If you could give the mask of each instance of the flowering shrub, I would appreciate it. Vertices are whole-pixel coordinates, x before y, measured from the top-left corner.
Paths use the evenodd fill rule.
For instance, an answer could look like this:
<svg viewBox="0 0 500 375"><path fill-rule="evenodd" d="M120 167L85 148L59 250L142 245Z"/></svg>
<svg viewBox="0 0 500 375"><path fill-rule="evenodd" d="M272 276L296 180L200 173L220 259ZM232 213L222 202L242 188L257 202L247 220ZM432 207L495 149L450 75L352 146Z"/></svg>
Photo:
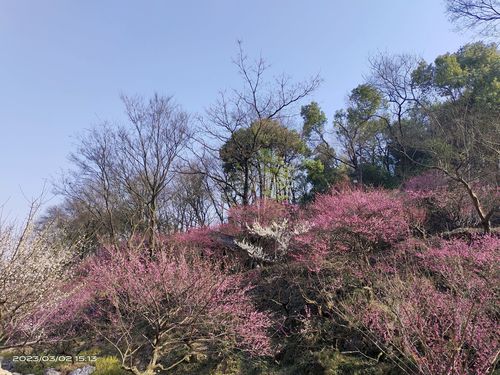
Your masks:
<svg viewBox="0 0 500 375"><path fill-rule="evenodd" d="M449 185L449 181L444 175L444 174L436 170L430 170L418 175L413 177L406 181L404 185L404 190L413 195L423 197L430 197L436 192L440 190L447 190Z"/></svg>
<svg viewBox="0 0 500 375"><path fill-rule="evenodd" d="M401 200L387 192L380 190L367 191L357 190L351 190L320 196L315 202L312 208L313 219L312 224L316 230L330 234L348 242L359 241L373 245L384 243L393 243L408 234L408 224L404 207Z"/></svg>
<svg viewBox="0 0 500 375"><path fill-rule="evenodd" d="M220 252L221 243L218 239L217 227L203 227L199 228L192 228L185 232L176 233L170 236L163 241L163 246L173 246L179 249L195 249L207 255L215 255Z"/></svg>
<svg viewBox="0 0 500 375"><path fill-rule="evenodd" d="M152 374L159 370L171 369L193 357L220 354L237 349L256 355L271 354L271 348L266 332L272 323L267 313L255 311L248 295L250 287L242 282L242 277L238 275L228 275L192 253L189 258L180 254L176 256L160 252L154 260L137 249L122 249L110 248L87 262L82 271L81 280L74 288L71 296L64 301L54 317L59 324L75 323L73 319L81 319L80 323L111 343L121 357L123 367L136 374Z"/></svg>
<svg viewBox="0 0 500 375"><path fill-rule="evenodd" d="M349 297L331 304L336 312L348 320L355 322L366 332L366 336L380 348L385 348L386 353L391 357L406 371L428 374L489 374L498 354L499 337L498 310L498 290L491 284L491 280L498 280L498 263L500 259L500 238L487 236L477 238L470 243L459 240L441 242L424 247L422 242L409 241L399 248L400 252L406 250L406 254L387 258L380 256L371 271L363 269L363 276L370 275L359 288L367 293L352 292ZM393 271L386 273L386 268Z"/></svg>
<svg viewBox="0 0 500 375"><path fill-rule="evenodd" d="M304 262L313 268L330 254L339 254L347 252L367 253L373 250L386 247L404 238L409 234L409 225L407 212L402 200L396 195L383 190L375 190L365 191L358 189L344 189L340 191L333 191L329 194L319 195L309 210L309 223L311 227L310 231L296 238L296 244L297 250L294 255L295 259Z"/></svg>
<svg viewBox="0 0 500 375"><path fill-rule="evenodd" d="M420 266L425 270L432 273L434 277L439 276L440 287L444 287L448 289L453 289L453 293L462 294L472 298L479 297L484 298L486 293L491 296L495 289L490 287L491 280L498 279L499 271L497 266L500 262L500 238L493 236L476 236L472 241L456 240L444 241L436 246L432 246L421 253L417 254ZM484 293L479 296L478 293Z"/></svg>
<svg viewBox="0 0 500 375"><path fill-rule="evenodd" d="M393 347L408 359L408 368L415 366L419 373L432 375L457 374L487 374L491 370L498 348L498 324L480 303L465 297L437 289L430 281L424 278L402 280L398 279L385 285L384 292L387 296L380 300L373 301L357 313L359 320L374 336L377 343L389 348Z"/></svg>

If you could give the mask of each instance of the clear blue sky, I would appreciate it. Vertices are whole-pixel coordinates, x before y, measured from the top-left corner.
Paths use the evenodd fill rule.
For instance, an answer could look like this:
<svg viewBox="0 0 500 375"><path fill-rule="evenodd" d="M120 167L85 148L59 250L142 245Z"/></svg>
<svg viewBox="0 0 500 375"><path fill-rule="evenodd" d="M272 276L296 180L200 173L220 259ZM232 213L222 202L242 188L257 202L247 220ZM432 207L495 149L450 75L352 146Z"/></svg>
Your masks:
<svg viewBox="0 0 500 375"><path fill-rule="evenodd" d="M0 204L5 203L3 213L13 218L24 214L27 204L23 194L29 198L39 194L46 180L56 177L60 170L68 167L67 156L74 146L76 134L105 119L113 121L124 119L119 93L149 95L155 92L171 95L189 112L200 113L213 102L219 90L239 85L238 77L231 61L237 52L236 39L242 39L248 56L263 55L276 72L286 72L298 80L319 72L324 79L324 83L311 99L317 100L329 116L342 105L347 92L358 84L368 72L367 58L379 51L416 53L429 60L446 51L454 51L472 39L469 35L455 33L444 15L444 3L440 0L326 0L322 1L274 0L185 0L181 1L123 0L0 0Z"/></svg>

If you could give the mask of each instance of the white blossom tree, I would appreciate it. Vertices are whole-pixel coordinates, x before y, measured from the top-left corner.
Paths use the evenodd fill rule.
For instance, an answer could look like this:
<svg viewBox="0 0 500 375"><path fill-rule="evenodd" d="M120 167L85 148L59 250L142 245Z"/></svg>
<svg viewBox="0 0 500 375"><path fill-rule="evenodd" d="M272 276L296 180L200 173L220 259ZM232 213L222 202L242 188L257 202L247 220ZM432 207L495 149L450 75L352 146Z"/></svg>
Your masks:
<svg viewBox="0 0 500 375"><path fill-rule="evenodd" d="M263 246L255 241L239 240L235 240L235 244L248 253L249 256L257 261L270 262L277 262L285 259L289 252L291 242L294 237L307 232L310 228L309 223L292 224L286 218L279 222L273 222L267 226L263 226L258 222L254 222L251 226L247 225L248 234L257 239L257 242L262 241L270 242L265 251Z"/></svg>
<svg viewBox="0 0 500 375"><path fill-rule="evenodd" d="M16 224L0 218L0 349L25 346L39 342L43 335L42 323L49 319L48 306L57 298L55 286L65 278L70 258L68 249L56 244L54 232L50 226L46 226L42 229L37 228L36 221L36 215L40 207L40 200L32 203L27 217L22 225Z"/></svg>

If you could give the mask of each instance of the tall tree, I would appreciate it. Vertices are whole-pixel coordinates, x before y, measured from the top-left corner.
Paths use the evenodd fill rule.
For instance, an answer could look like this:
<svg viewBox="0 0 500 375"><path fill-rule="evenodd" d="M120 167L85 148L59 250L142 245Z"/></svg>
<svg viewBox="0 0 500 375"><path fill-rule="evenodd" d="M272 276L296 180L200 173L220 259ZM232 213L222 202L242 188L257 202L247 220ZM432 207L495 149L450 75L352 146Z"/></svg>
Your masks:
<svg viewBox="0 0 500 375"><path fill-rule="evenodd" d="M425 161L427 157L426 153L419 149L414 148L402 140L421 138L422 134L421 119L416 111L416 98L420 97L420 92L415 86L413 79L413 73L422 61L415 56L404 54L390 56L381 54L370 59L370 64L372 72L369 82L382 96L385 108L383 112L376 115L385 123L389 153L393 163L393 173L396 178L401 181L421 171L420 163Z"/></svg>
<svg viewBox="0 0 500 375"><path fill-rule="evenodd" d="M222 220L221 214L215 197L216 187L212 186L211 182L205 175L197 173L186 166L182 166L175 178L167 187L165 193L161 195L159 206L160 208L160 221L165 232L181 232L194 227L203 227Z"/></svg>
<svg viewBox="0 0 500 375"><path fill-rule="evenodd" d="M252 194L255 195L252 177L252 173L255 153L260 153L262 163L262 135L272 127L277 131L289 134L282 126L287 125L294 114L296 104L313 92L320 85L320 79L317 75L303 82L294 83L284 74L273 79L265 79L269 65L261 58L253 63L249 62L248 57L244 54L241 43L239 43L239 52L234 62L243 81L243 89L233 90L229 96L222 92L219 99L207 112L206 118L202 120L203 136L198 139L203 147L198 153L200 164L205 168L199 172L206 174L221 186L225 199L229 205L240 203L246 205L252 202ZM225 162L217 165L210 161L218 159L220 153L224 155L229 155L229 147L238 155L237 163L232 168ZM236 180L233 176L236 168L240 176ZM260 188L260 195L264 194L264 190ZM263 181L262 177L259 183Z"/></svg>
<svg viewBox="0 0 500 375"><path fill-rule="evenodd" d="M417 103L426 120L427 137L414 146L424 148L431 156L433 168L438 169L465 188L470 197L485 231L490 231L490 220L499 207L497 191L500 180L500 84L498 80L500 73L500 53L495 45L486 45L482 43L474 43L465 46L455 53L442 55L436 58L433 64L423 64L413 73L415 83L422 91L423 95L418 99ZM490 192L485 195L480 189Z"/></svg>
<svg viewBox="0 0 500 375"><path fill-rule="evenodd" d="M148 101L135 97L122 97L129 122L126 126L112 126L108 124L95 128L81 138L77 151L69 157L75 167L65 175L63 182L57 190L66 197L65 207L72 207L81 212L72 211L85 221L85 216L91 219L97 234L116 239L130 236L137 230L144 231L153 248L157 231L165 224L160 221L161 204L169 201L167 187L175 178L181 155L187 147L190 137L187 114L174 103L172 98L155 95Z"/></svg>
<svg viewBox="0 0 500 375"><path fill-rule="evenodd" d="M305 187L304 200L310 200L317 193L326 193L334 183L340 179L341 173L339 165L343 160L338 157L328 138L329 134L326 127L328 121L326 115L315 101L301 108L301 114L303 121L302 137L309 148L310 152L303 166L306 171L306 185L311 185Z"/></svg>
<svg viewBox="0 0 500 375"><path fill-rule="evenodd" d="M408 56L384 57L372 60L375 81L392 109L383 119L399 154L421 168L431 168L439 170L461 186L468 194L477 213L479 221L485 231L490 231L490 220L498 208L498 200L495 195L499 179L499 147L500 143L499 116L500 101L498 79L500 73L499 54L495 45L486 45L482 43L473 43L465 46L455 53L439 56L432 65ZM488 194L480 194L484 190Z"/></svg>
<svg viewBox="0 0 500 375"><path fill-rule="evenodd" d="M382 97L379 91L373 86L369 84L362 84L352 90L349 96L347 109L335 112L334 125L339 143L345 156L343 160L345 164L352 168L355 179L360 183L374 184L378 185L383 184L390 174L391 170L390 156L388 150L384 124L379 115L382 109Z"/></svg>
<svg viewBox="0 0 500 375"><path fill-rule="evenodd" d="M298 165L293 163L304 154L306 149L298 133L287 128L275 120L261 120L253 123L249 128L242 128L232 134L232 137L220 148L220 157L223 164L224 173L228 176L234 187L238 187L243 205L258 199L269 198L280 200L295 201L294 177L298 171Z"/></svg>

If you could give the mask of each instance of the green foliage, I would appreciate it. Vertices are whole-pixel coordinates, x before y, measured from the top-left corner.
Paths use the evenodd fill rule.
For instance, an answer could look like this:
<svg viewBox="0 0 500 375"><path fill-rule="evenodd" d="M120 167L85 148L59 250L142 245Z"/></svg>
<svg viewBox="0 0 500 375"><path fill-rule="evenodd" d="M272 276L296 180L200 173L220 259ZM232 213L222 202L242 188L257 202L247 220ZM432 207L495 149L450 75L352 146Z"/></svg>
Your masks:
<svg viewBox="0 0 500 375"><path fill-rule="evenodd" d="M248 361L239 357L231 357L210 368L192 367L188 370L192 373L211 375L258 375L262 374L271 375L385 375L396 375L399 373L390 364L362 358L358 356L341 354L338 350L331 348L324 348L319 351L314 351L295 348L289 348L291 353L285 353L284 359L278 363L273 361L257 363ZM186 373L181 371L182 375L189 373Z"/></svg>
<svg viewBox="0 0 500 375"><path fill-rule="evenodd" d="M272 361L250 359L240 354L234 354L227 357L221 358L213 358L199 361L195 360L184 363L172 370L170 373L177 375L190 375L194 374L201 375L259 375L263 374L270 375L278 375L276 362Z"/></svg>
<svg viewBox="0 0 500 375"><path fill-rule="evenodd" d="M310 149L308 156L309 158L303 161L302 168L305 172L305 193L301 200L305 202L309 201L318 193L322 193L327 192L334 183L339 181L341 174L339 169L335 150L330 146L325 138L327 118L325 114L316 102L311 102L310 104L302 107L301 111L301 115L303 119L303 127L302 134Z"/></svg>
<svg viewBox="0 0 500 375"><path fill-rule="evenodd" d="M301 115L303 119L303 135L305 139L310 139L313 133L320 134L324 134L324 129L327 119L325 114L316 102L311 102L311 103L301 108Z"/></svg>
<svg viewBox="0 0 500 375"><path fill-rule="evenodd" d="M298 170L294 162L299 159L307 153L307 147L297 132L274 120L262 120L254 122L250 127L237 129L221 148L219 152L225 174L235 190L232 193L243 198L244 203L248 203L251 190L262 198L266 197L284 201L290 198L290 187Z"/></svg>
<svg viewBox="0 0 500 375"><path fill-rule="evenodd" d="M221 158L224 163L224 167L228 170L235 168L242 168L244 163L248 160L257 158L260 150L266 149L283 158L289 158L298 153L303 153L306 149L297 132L287 128L278 122L269 120L264 120L253 123L249 128L241 128L234 132L226 143L221 148L219 152Z"/></svg>
<svg viewBox="0 0 500 375"><path fill-rule="evenodd" d="M368 186L390 188L395 188L398 184L399 180L388 171L379 165L365 163L360 166L361 171L363 178L363 184Z"/></svg>
<svg viewBox="0 0 500 375"><path fill-rule="evenodd" d="M334 184L339 182L346 176L345 171L341 168L339 168L333 159L324 154L318 154L315 158L304 160L303 167L306 172L306 180L309 185L310 183L310 189L307 194L303 197L303 201L307 202L312 200L316 194L328 192Z"/></svg>
<svg viewBox="0 0 500 375"><path fill-rule="evenodd" d="M380 108L382 103L382 98L380 92L373 86L369 84L361 84L352 90L349 99L349 105L347 112L348 121L352 124L359 124L370 120Z"/></svg>
<svg viewBox="0 0 500 375"><path fill-rule="evenodd" d="M388 143L388 134L386 134L386 123L381 119L384 108L382 97L378 89L369 84L362 84L351 91L346 109L337 111L334 120L334 127L344 155L343 162L353 170L352 177L359 183L380 186L393 185L388 180L391 161L387 153ZM368 181L365 181L365 168L368 173Z"/></svg>
<svg viewBox="0 0 500 375"><path fill-rule="evenodd" d="M427 66L423 63L415 70L413 77L415 84L422 92L421 104L418 109L423 115L427 132L422 139L415 138L406 140L408 144L427 151L432 158L431 163L470 180L478 176L486 180L495 180L494 174L498 163L498 140L500 136L500 53L494 44L487 45L479 42L466 45L454 53L448 53L437 57L433 63Z"/></svg>
<svg viewBox="0 0 500 375"><path fill-rule="evenodd" d="M414 83L425 89L435 88L440 96L455 101L459 99L466 100L473 100L469 104L491 110L497 110L500 105L500 55L496 44L484 44L482 41L466 45L454 53L447 53L436 58L433 64L427 65L423 61L413 73Z"/></svg>
<svg viewBox="0 0 500 375"><path fill-rule="evenodd" d="M324 373L326 375L381 375L396 374L396 371L389 365L385 363L379 363L375 360L366 360L357 356L340 354L340 352L327 348L322 350L315 355L318 360L325 368Z"/></svg>
<svg viewBox="0 0 500 375"><path fill-rule="evenodd" d="M457 89L462 87L466 82L466 70L461 67L455 54L446 54L436 58L435 63L435 76L434 78L435 84L443 90L443 93L447 93L451 89Z"/></svg>
<svg viewBox="0 0 500 375"><path fill-rule="evenodd" d="M121 362L116 357L112 356L107 356L105 357L99 357L95 363L96 371L92 374L97 375L125 375L129 373L121 368Z"/></svg>

